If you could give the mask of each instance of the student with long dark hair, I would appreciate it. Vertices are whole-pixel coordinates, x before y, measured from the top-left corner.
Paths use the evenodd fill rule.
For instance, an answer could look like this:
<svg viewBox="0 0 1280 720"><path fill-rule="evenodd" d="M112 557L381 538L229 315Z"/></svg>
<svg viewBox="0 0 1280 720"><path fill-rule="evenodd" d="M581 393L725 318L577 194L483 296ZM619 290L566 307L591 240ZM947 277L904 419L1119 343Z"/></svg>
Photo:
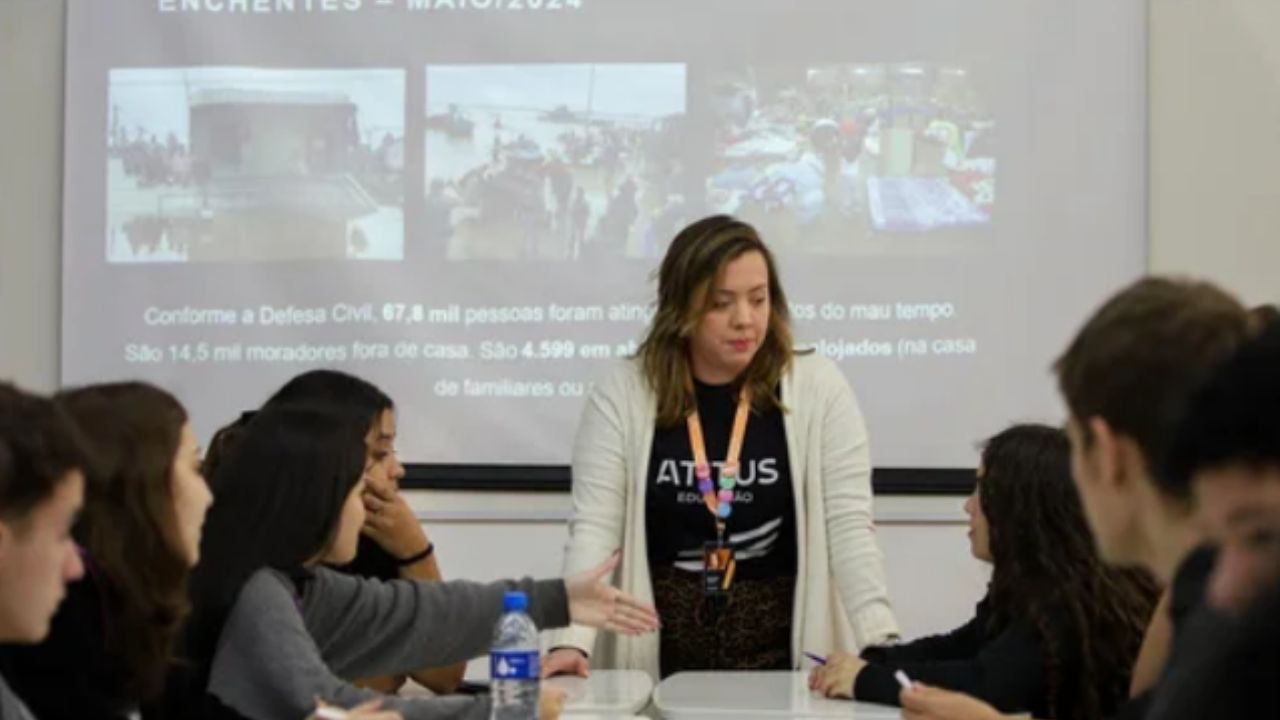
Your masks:
<svg viewBox="0 0 1280 720"><path fill-rule="evenodd" d="M391 398L374 384L337 370L310 370L290 380L266 402L265 407L306 404L320 404L350 412L354 418L363 418L368 429L365 438L370 470L364 496L367 514L355 560L341 569L347 572L365 577L388 580L397 578L434 581L442 579L431 542L406 501L399 492L399 483L406 472L395 451L398 432L396 408ZM456 680L460 680L462 668L458 666Z"/></svg>
<svg viewBox="0 0 1280 720"><path fill-rule="evenodd" d="M433 544L400 490L399 483L406 472L396 454L397 414L393 400L375 385L355 376L335 370L317 369L295 376L270 397L263 407L315 404L326 406L367 424L365 440L369 465L363 494L366 516L355 560L337 569L361 577L383 580L397 579L439 581L443 579ZM408 674L418 683L438 694L446 694L457 690L465 674L465 662L445 667L424 669ZM248 413L222 431L215 440L217 452L206 457L206 466L216 465L252 417L252 413ZM404 684L405 674L391 676L359 679L358 684L385 692L395 692Z"/></svg>
<svg viewBox="0 0 1280 720"><path fill-rule="evenodd" d="M1096 719L1114 710L1126 698L1129 674L1158 593L1154 582L1146 573L1108 569L1097 555L1071 478L1069 441L1063 431L1045 426L1018 425L997 434L984 445L976 489L965 505L970 518L970 539L973 556L992 565L992 582L973 619L948 635L926 638L900 646L867 649L860 658L838 654L813 671L810 683L827 694L895 704L901 691L893 673L900 669L919 682L969 693L1006 711L1028 711L1040 717L1074 720Z"/></svg>
<svg viewBox="0 0 1280 720"><path fill-rule="evenodd" d="M0 650L12 683L38 717L50 718L126 718L159 699L177 639L189 608L186 583L190 569L198 560L200 529L212 498L198 470L198 445L182 405L166 391L139 382L86 387L59 395L58 402L81 429L93 459L88 468L84 509L74 531L86 570L83 580L71 585L46 640L38 646L11 646Z"/></svg>
<svg viewBox="0 0 1280 720"><path fill-rule="evenodd" d="M194 670L171 697L177 711L192 717L243 717L266 720L307 715L316 697L348 707L380 696L341 679L400 673L426 666L451 664L485 653L501 610L503 592L517 587L530 595L530 613L540 627L563 626L571 620L624 633L646 632L657 626L654 610L599 581L617 565L615 560L567 580L500 582L487 585L465 582L371 581L327 569L353 559L366 512L362 497L367 471L366 424L319 407L267 407L255 416L216 471L217 502L209 515L201 548L202 560L190 583L194 609L186 642ZM410 719L488 717L488 697L455 696L435 698L385 698L384 706Z"/></svg>

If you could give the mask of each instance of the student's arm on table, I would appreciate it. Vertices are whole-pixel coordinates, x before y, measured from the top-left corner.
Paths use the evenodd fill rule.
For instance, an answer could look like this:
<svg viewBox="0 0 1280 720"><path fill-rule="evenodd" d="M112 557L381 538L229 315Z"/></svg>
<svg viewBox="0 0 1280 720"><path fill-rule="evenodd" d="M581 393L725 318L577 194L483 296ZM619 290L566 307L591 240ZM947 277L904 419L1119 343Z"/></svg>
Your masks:
<svg viewBox="0 0 1280 720"><path fill-rule="evenodd" d="M1001 720L1028 719L1029 715L1014 715L1002 714L989 705L968 695L915 683L912 687L901 692L900 699L903 709L902 720Z"/></svg>

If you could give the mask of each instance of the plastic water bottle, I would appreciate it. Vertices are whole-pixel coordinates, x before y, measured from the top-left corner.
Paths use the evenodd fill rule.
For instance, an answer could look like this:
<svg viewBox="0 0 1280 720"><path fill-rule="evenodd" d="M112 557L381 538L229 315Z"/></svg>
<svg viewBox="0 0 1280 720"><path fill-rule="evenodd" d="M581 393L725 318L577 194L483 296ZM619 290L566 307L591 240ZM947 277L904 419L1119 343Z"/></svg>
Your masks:
<svg viewBox="0 0 1280 720"><path fill-rule="evenodd" d="M539 640L537 627L527 613L528 599L524 592L507 592L504 596L504 613L498 622L490 655L490 668L492 700L491 720L537 720L539 712L539 695L540 671Z"/></svg>

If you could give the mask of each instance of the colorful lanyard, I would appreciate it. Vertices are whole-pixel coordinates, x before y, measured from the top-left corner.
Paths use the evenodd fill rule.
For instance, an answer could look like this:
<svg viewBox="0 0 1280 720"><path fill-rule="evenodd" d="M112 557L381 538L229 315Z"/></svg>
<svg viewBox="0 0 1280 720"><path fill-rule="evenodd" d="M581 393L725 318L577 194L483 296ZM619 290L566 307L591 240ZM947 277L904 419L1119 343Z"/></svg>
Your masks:
<svg viewBox="0 0 1280 720"><path fill-rule="evenodd" d="M711 478L711 467L707 457L705 440L699 415L696 409L686 418L691 448L695 458L695 473L705 506L716 520L717 538L722 543L727 519L731 516L734 491L739 473L739 460L750 410L750 392L745 386L740 393L727 455L720 472L718 494Z"/></svg>

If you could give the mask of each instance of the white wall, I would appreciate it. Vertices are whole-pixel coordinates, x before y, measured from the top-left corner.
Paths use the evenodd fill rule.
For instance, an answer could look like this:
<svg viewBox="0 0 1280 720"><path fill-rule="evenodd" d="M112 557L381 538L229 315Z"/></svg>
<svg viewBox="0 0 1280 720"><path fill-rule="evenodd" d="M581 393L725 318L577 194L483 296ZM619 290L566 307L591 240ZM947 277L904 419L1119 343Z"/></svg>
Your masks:
<svg viewBox="0 0 1280 720"><path fill-rule="evenodd" d="M1273 0L1150 0L1150 264L1154 272L1183 272L1210 277L1241 294L1249 302L1280 302L1280 241L1275 237L1280 221L1280 85L1280 4ZM57 382L63 20L65 0L0 0L0 378L12 378L33 389L52 390ZM558 572L568 500L564 495L415 493L413 498L439 548L445 571L455 577L488 578L521 574L549 575ZM957 498L879 498L877 514L893 599L907 634L940 629L963 618L981 592L984 570L969 557Z"/></svg>
<svg viewBox="0 0 1280 720"><path fill-rule="evenodd" d="M1280 302L1280 182L1276 181L1280 160L1280 4L1273 0L1150 0L1149 183L1150 264L1152 271L1190 273L1217 280L1251 303Z"/></svg>
<svg viewBox="0 0 1280 720"><path fill-rule="evenodd" d="M10 378L34 390L53 390L58 378L58 334L60 311L60 198L62 155L61 150L64 0L0 0L0 378Z"/></svg>

